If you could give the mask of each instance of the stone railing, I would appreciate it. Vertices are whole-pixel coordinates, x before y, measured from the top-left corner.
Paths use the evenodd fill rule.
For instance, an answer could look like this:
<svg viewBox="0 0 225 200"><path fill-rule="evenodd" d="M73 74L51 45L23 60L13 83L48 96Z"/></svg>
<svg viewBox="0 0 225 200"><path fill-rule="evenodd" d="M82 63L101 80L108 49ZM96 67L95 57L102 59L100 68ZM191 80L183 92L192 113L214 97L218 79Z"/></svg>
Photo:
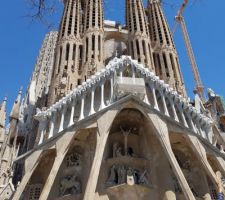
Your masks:
<svg viewBox="0 0 225 200"><path fill-rule="evenodd" d="M38 112L35 117L39 122L39 145L45 141L53 137L54 135L59 134L65 129L107 107L117 101L116 93L114 88L115 82L118 78L129 77L135 80L137 78L144 80L146 93L144 101L148 105L164 115L173 119L178 123L190 129L197 134L206 139L212 144L213 131L212 130L212 123L211 119L202 114L198 113L197 109L188 103L188 100L184 98L162 81L152 72L136 61L126 56L120 58L116 58L109 62L105 69L102 70L72 91L65 97L53 105L47 110Z"/></svg>

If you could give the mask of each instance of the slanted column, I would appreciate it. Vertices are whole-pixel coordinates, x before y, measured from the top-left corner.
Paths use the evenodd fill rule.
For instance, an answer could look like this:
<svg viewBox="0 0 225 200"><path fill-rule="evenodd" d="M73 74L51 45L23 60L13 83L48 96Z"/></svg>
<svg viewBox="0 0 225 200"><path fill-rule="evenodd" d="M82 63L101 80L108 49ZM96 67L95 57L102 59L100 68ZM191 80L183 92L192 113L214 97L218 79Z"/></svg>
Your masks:
<svg viewBox="0 0 225 200"><path fill-rule="evenodd" d="M146 92L145 96L144 101L146 104L151 105L150 101L149 103L147 92Z"/></svg>
<svg viewBox="0 0 225 200"><path fill-rule="evenodd" d="M57 114L55 110L54 112L52 112L50 123L50 129L48 137L48 139L53 137L56 120L56 118Z"/></svg>
<svg viewBox="0 0 225 200"><path fill-rule="evenodd" d="M72 101L71 112L69 126L72 126L74 123L74 118L75 108L76 102L75 97Z"/></svg>
<svg viewBox="0 0 225 200"><path fill-rule="evenodd" d="M179 117L178 119L177 113L175 107L174 102L170 97L169 99L171 106L174 117L175 121L179 122Z"/></svg>
<svg viewBox="0 0 225 200"><path fill-rule="evenodd" d="M213 135L212 124L207 124L205 128L205 131L207 135L207 137L211 144L213 143Z"/></svg>
<svg viewBox="0 0 225 200"><path fill-rule="evenodd" d="M64 129L64 125L65 113L67 109L67 107L65 104L62 109L61 121L60 122L59 132L63 131Z"/></svg>
<svg viewBox="0 0 225 200"><path fill-rule="evenodd" d="M164 111L164 114L167 116L169 116L168 108L167 107L165 99L165 93L162 91L160 91L160 94L162 99Z"/></svg>
<svg viewBox="0 0 225 200"><path fill-rule="evenodd" d="M224 149L223 145L220 145L220 152L223 153L224 153Z"/></svg>
<svg viewBox="0 0 225 200"><path fill-rule="evenodd" d="M105 107L104 96L104 83L106 82L102 81L101 84L101 102L100 109L104 109L106 106Z"/></svg>
<svg viewBox="0 0 225 200"><path fill-rule="evenodd" d="M188 111L187 115L189 122L190 125L192 130L195 132L197 132L197 131L194 124L192 119L190 111L189 113Z"/></svg>
<svg viewBox="0 0 225 200"><path fill-rule="evenodd" d="M38 122L40 123L39 127L40 137L38 145L42 144L44 140L44 136L46 131L47 123L47 118L46 117L42 117L44 118L40 120L42 121Z"/></svg>
<svg viewBox="0 0 225 200"><path fill-rule="evenodd" d="M184 126L188 128L188 125L184 115L183 109L181 103L178 107L179 110L182 118L182 120L184 124Z"/></svg>
<svg viewBox="0 0 225 200"><path fill-rule="evenodd" d="M91 115L95 113L94 107L95 93L95 89L97 89L93 86L91 89L91 106L89 115Z"/></svg>
<svg viewBox="0 0 225 200"><path fill-rule="evenodd" d="M153 94L154 105L154 109L158 110L159 112L159 108L156 96L155 86L154 86L150 84L151 89Z"/></svg>
<svg viewBox="0 0 225 200"><path fill-rule="evenodd" d="M200 119L197 119L197 123L198 129L200 133L200 135L204 138L206 138L206 136L204 132L203 133L200 121L202 119L198 118Z"/></svg>
<svg viewBox="0 0 225 200"><path fill-rule="evenodd" d="M81 99L81 105L80 112L79 121L83 119L84 119L84 106L85 94L82 94Z"/></svg>

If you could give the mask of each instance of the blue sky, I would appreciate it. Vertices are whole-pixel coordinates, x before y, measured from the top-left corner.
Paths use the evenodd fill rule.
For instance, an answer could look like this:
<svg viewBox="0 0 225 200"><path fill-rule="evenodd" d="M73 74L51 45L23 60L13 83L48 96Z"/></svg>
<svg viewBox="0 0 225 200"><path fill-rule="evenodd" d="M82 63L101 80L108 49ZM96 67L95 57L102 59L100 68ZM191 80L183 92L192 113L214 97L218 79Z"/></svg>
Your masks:
<svg viewBox="0 0 225 200"><path fill-rule="evenodd" d="M9 112L19 89L22 85L26 89L28 83L38 55L39 50L45 35L50 30L45 26L38 22L32 22L27 16L30 10L26 5L26 0L14 0L14 4L10 1L5 1L1 2L0 11L0 74L0 101L6 94L9 98L7 108ZM225 18L224 14L225 4L225 0L190 0L190 4L186 9L184 15L196 58L199 69L205 88L211 87L219 94L225 96ZM189 96L192 96L192 92L194 85L190 67L185 50L180 28L178 28L174 38L179 55L181 67L184 77L186 86ZM124 22L124 0L107 0L105 7L105 18L117 21ZM172 28L174 23L174 18L180 5L183 0L164 0L163 6L170 25ZM58 29L58 24L62 10L62 5L59 0L55 0L57 3L57 9L54 15L48 19L54 23L54 30Z"/></svg>

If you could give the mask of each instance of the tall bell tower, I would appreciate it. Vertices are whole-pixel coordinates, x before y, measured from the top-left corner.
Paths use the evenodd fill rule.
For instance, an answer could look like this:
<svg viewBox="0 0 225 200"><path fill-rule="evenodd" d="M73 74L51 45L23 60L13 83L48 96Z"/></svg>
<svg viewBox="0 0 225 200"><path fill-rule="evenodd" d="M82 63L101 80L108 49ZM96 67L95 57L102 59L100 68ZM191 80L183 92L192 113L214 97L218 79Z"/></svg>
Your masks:
<svg viewBox="0 0 225 200"><path fill-rule="evenodd" d="M84 48L83 61L84 69L82 72L84 80L85 79L90 76L95 74L95 72L102 68L103 68L103 46L104 28L104 24L103 9L102 0L86 0L85 10L84 23L84 35L83 40Z"/></svg>
<svg viewBox="0 0 225 200"><path fill-rule="evenodd" d="M60 26L58 40L56 50L55 60L50 90L49 100L49 104L51 104L58 100L65 95L79 84L80 84L81 74L80 69L81 71L82 57L82 48L83 50L81 37L82 31L82 13L81 0L64 0L64 11Z"/></svg>
<svg viewBox="0 0 225 200"><path fill-rule="evenodd" d="M130 53L131 57L141 63L145 66L154 71L153 60L152 55L152 51L150 43L149 33L145 11L144 6L142 0L126 0L126 24L128 29L129 35L129 42L128 40Z"/></svg>
<svg viewBox="0 0 225 200"><path fill-rule="evenodd" d="M186 97L186 93L183 79L179 64L177 52L174 43L167 21L162 9L160 0L148 0L148 14L150 33L151 41L153 49L153 57L156 75L158 76L172 87L181 94L185 95Z"/></svg>

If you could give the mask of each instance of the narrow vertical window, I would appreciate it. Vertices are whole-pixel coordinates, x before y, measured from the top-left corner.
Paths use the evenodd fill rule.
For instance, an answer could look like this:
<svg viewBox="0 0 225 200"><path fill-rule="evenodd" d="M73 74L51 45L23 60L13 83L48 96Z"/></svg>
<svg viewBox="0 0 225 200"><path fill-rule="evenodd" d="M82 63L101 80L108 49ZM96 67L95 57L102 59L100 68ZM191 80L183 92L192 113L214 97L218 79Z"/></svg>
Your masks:
<svg viewBox="0 0 225 200"><path fill-rule="evenodd" d="M136 40L136 46L137 50L138 62L140 62L140 51L139 42L140 41Z"/></svg>
<svg viewBox="0 0 225 200"><path fill-rule="evenodd" d="M168 66L167 59L166 60L166 55L167 54L163 53L163 59L166 71L166 76L169 77L170 77Z"/></svg>
<svg viewBox="0 0 225 200"><path fill-rule="evenodd" d="M171 63L174 76L175 79L177 79L176 71L175 66L174 60L172 55L170 52L170 59Z"/></svg>
<svg viewBox="0 0 225 200"><path fill-rule="evenodd" d="M66 61L70 60L69 59L69 55L70 45L68 43L66 46Z"/></svg>
<svg viewBox="0 0 225 200"><path fill-rule="evenodd" d="M101 36L99 34L98 39L98 43L99 57L99 61L101 61L101 52L102 54L101 49Z"/></svg>
<svg viewBox="0 0 225 200"><path fill-rule="evenodd" d="M88 38L86 38L86 61L88 61L88 49L89 43Z"/></svg>
<svg viewBox="0 0 225 200"><path fill-rule="evenodd" d="M76 56L76 45L74 43L73 48L73 58L71 59L75 60Z"/></svg>
<svg viewBox="0 0 225 200"><path fill-rule="evenodd" d="M59 59L58 72L59 74L60 72L61 61L62 55L62 47L60 47L60 52Z"/></svg>
<svg viewBox="0 0 225 200"><path fill-rule="evenodd" d="M160 60L160 56L161 55L157 54L157 58L159 69L159 75L162 76L162 66Z"/></svg>
<svg viewBox="0 0 225 200"><path fill-rule="evenodd" d="M147 63L147 55L146 44L144 40L142 42L143 50L145 58L145 62Z"/></svg>
<svg viewBox="0 0 225 200"><path fill-rule="evenodd" d="M134 57L134 48L133 41L131 41L131 55L133 59Z"/></svg>

